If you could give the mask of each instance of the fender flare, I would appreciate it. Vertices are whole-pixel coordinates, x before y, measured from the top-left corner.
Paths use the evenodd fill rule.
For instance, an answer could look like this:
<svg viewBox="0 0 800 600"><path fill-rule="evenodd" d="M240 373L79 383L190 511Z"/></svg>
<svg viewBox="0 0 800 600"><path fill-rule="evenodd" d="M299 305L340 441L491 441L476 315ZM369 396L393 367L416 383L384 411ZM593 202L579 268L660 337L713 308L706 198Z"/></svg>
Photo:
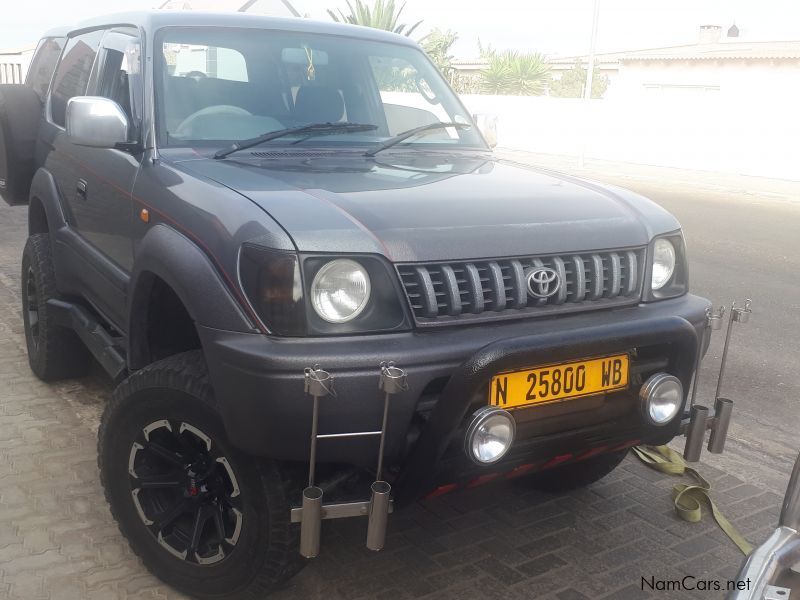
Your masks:
<svg viewBox="0 0 800 600"><path fill-rule="evenodd" d="M52 232L67 227L67 223L60 202L60 194L55 180L52 174L44 168L40 167L36 172L32 180L29 195L29 214L38 201L43 208L46 216L49 231ZM31 223L29 219L29 234L31 233L30 229Z"/></svg>
<svg viewBox="0 0 800 600"><path fill-rule="evenodd" d="M145 366L147 359L147 307L153 284L158 277L171 287L181 301L196 325L217 329L246 333L259 333L257 327L251 322L209 258L199 247L181 233L160 222L150 229L138 245L128 296L128 367L132 371Z"/></svg>

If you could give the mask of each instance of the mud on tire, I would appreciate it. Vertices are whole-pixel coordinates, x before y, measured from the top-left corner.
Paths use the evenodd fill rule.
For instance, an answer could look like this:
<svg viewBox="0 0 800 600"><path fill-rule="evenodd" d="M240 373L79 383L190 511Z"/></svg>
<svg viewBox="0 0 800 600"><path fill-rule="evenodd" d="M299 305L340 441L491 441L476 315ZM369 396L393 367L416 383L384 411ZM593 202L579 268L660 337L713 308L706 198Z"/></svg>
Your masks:
<svg viewBox="0 0 800 600"><path fill-rule="evenodd" d="M29 237L23 250L21 288L23 320L30 367L36 376L45 381L50 381L68 377L75 377L85 374L90 364L91 357L85 346L74 332L55 323L47 303L48 299L58 299L50 243L49 234L36 234Z"/></svg>

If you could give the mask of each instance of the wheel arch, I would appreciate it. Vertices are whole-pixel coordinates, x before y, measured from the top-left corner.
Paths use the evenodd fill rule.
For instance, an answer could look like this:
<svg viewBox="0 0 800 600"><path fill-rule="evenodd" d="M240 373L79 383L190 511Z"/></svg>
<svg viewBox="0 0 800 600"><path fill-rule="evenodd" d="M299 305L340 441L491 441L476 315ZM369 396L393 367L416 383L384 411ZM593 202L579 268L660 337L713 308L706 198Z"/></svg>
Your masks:
<svg viewBox="0 0 800 600"><path fill-rule="evenodd" d="M42 233L49 233L49 229L46 212L42 202L38 197L34 196L29 199L28 220L28 234L31 235Z"/></svg>
<svg viewBox="0 0 800 600"><path fill-rule="evenodd" d="M180 322L184 317L180 312L181 308L193 324L195 335L197 325L237 332L259 332L243 311L205 253L184 235L164 224L157 224L147 232L138 247L128 295L128 368L133 371L165 356L154 356L154 344L160 343L152 336L164 334L153 329L156 320L173 316ZM186 344L177 343L178 352L193 349L181 346ZM164 305L154 302L158 298L167 300ZM198 339L195 347L203 349ZM185 328L181 326L176 330L186 332ZM158 310L152 308L158 304Z"/></svg>

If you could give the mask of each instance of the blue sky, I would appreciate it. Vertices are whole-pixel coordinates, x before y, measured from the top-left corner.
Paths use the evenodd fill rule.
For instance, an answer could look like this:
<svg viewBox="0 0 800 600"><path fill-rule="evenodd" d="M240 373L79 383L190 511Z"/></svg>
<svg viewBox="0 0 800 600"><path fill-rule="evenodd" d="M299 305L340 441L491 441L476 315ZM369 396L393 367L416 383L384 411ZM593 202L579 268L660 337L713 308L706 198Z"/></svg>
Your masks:
<svg viewBox="0 0 800 600"><path fill-rule="evenodd" d="M551 54L576 54L588 50L593 0L494 0L480 3L461 0L407 0L404 21L412 22L423 19L422 33L435 26L453 29L461 36L454 50L458 57L471 57L477 55L477 39L501 49L536 50ZM601 6L598 36L598 50L607 51L692 43L697 40L697 31L700 24L718 24L727 27L735 21L742 30L743 40L800 40L800 0L600 0ZM103 13L152 8L164 0L82 0L78 2L29 0L4 7L4 14L0 26L0 50L34 43L41 33L49 28ZM327 19L326 8L345 7L345 0L292 0L300 12L309 14L314 18ZM275 10L281 4L275 0L261 0L262 10ZM237 0L217 0L218 6L229 7L236 4ZM195 0L207 6L216 0Z"/></svg>

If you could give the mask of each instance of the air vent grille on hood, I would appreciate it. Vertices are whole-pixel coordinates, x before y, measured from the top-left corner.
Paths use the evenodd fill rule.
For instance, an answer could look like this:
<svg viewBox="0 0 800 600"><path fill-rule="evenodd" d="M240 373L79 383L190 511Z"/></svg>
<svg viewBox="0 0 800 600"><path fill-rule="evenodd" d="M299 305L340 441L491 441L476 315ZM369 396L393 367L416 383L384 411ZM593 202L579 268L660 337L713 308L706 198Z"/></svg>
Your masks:
<svg viewBox="0 0 800 600"><path fill-rule="evenodd" d="M334 157L342 153L337 153L333 151L302 151L298 152L286 151L252 151L250 155L261 158L327 158Z"/></svg>

